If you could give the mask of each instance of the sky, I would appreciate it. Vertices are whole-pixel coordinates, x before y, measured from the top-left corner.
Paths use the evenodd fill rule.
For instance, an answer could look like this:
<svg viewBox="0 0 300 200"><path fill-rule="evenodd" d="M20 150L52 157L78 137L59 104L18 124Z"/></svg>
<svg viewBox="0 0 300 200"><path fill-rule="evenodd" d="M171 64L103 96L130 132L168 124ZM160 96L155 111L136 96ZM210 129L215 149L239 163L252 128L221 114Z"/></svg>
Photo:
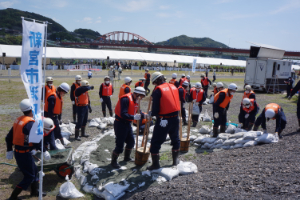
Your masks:
<svg viewBox="0 0 300 200"><path fill-rule="evenodd" d="M207 37L234 48L241 48L248 49L251 45L249 42L271 45L289 51L300 51L300 0L200 0L188 0L182 1L176 0L46 0L0 0L0 9L12 8L36 13L51 18L62 25L69 31L73 31L78 28L84 28L93 30L103 34L115 31L124 31L138 34L152 42L164 41L176 36L183 35L200 38Z"/></svg>

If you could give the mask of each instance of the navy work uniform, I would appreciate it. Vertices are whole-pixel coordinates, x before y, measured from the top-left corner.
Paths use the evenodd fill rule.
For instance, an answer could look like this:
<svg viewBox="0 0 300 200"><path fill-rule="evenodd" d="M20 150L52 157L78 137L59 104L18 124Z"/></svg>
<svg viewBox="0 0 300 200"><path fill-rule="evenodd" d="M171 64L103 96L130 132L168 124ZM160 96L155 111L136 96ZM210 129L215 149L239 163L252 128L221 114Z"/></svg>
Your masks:
<svg viewBox="0 0 300 200"><path fill-rule="evenodd" d="M73 106L72 104L73 119L74 123L76 123L76 112L77 114L76 110L75 95L75 91L79 86L80 88L80 84L79 84L76 82L74 82L71 87L70 98L71 99Z"/></svg>
<svg viewBox="0 0 300 200"><path fill-rule="evenodd" d="M254 99L250 99L250 104L248 108L244 105L242 105L242 109L238 116L239 122L243 124L243 127L240 127L247 130L251 130L253 125L255 121L256 114L257 114L259 110L259 106L258 105Z"/></svg>
<svg viewBox="0 0 300 200"><path fill-rule="evenodd" d="M144 87L146 91L146 95L148 95L150 93L150 89L148 87L150 83L150 79L151 77L150 73L147 72L149 71L147 71L144 76L145 80L146 79Z"/></svg>
<svg viewBox="0 0 300 200"><path fill-rule="evenodd" d="M187 93L185 89L181 86L178 87L178 88L180 103L181 101L181 113L182 119L184 124L182 125L187 125L186 118L186 114L184 105L186 102L186 93Z"/></svg>
<svg viewBox="0 0 300 200"><path fill-rule="evenodd" d="M46 134L44 130L44 144L45 148L48 148L48 144L49 145L49 149L47 150L51 149L49 150L57 150L57 148L55 142L54 132L55 126L54 127L51 131L50 131L47 133Z"/></svg>
<svg viewBox="0 0 300 200"><path fill-rule="evenodd" d="M292 89L293 88L293 84L294 82L292 78L290 76L285 82L286 85L287 95L286 97L289 97Z"/></svg>
<svg viewBox="0 0 300 200"><path fill-rule="evenodd" d="M112 109L111 98L109 98L113 95L114 91L113 85L111 83L105 84L107 83L102 83L99 90L99 96L101 100L102 98L102 108L103 116L106 117L106 106L107 106L111 117L113 116Z"/></svg>
<svg viewBox="0 0 300 200"><path fill-rule="evenodd" d="M299 126L299 130L298 128L297 132L300 132L300 99L298 96L297 107L297 115ZM294 87L290 94L290 97L288 98L290 98L299 91L300 91L300 81L298 81L297 85Z"/></svg>
<svg viewBox="0 0 300 200"><path fill-rule="evenodd" d="M202 111L202 106L203 102L207 99L206 98L204 91L201 89L197 89L195 88L189 91L192 93L190 93L189 100L190 102L195 100L197 101L193 103L196 104L198 104L200 112L199 115L192 115L192 119L193 123L192 127L196 127L197 124L199 119L199 116Z"/></svg>
<svg viewBox="0 0 300 200"><path fill-rule="evenodd" d="M206 77L202 77L204 78L201 78L201 83L205 94L207 97L207 92L209 85L210 83L211 85L211 81Z"/></svg>

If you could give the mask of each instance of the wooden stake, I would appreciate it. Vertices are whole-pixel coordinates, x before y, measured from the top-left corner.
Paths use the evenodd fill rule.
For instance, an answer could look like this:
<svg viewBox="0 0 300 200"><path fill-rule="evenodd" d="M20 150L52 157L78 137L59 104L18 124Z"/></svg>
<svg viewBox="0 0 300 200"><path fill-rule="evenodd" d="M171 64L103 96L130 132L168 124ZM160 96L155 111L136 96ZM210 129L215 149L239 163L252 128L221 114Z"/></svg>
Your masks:
<svg viewBox="0 0 300 200"><path fill-rule="evenodd" d="M136 137L136 152L138 149L138 143L139 129L139 120L137 120L137 124ZM140 97L138 97L137 101L138 99L138 110L137 112L139 115L140 111Z"/></svg>
<svg viewBox="0 0 300 200"><path fill-rule="evenodd" d="M148 124L148 120L145 125L143 136L142 145L141 146L143 147L145 143L144 140L146 132L148 132L148 131L150 124L149 122ZM148 104L147 113L149 113L151 106L152 96L150 96Z"/></svg>
<svg viewBox="0 0 300 200"><path fill-rule="evenodd" d="M181 141L182 138L182 120L181 107L181 103L180 101L180 106L179 117L179 121L180 119L179 124L179 135Z"/></svg>
<svg viewBox="0 0 300 200"><path fill-rule="evenodd" d="M149 133L149 128L151 123L151 119L148 121L147 121L145 129L146 129L146 133L144 129L143 143L144 141L143 147L144 145L143 153L145 154L147 146L147 144ZM151 105L152 97L151 95L150 98L148 108L148 114L150 110L151 108L152 103ZM146 138L144 139L145 134L146 134Z"/></svg>
<svg viewBox="0 0 300 200"><path fill-rule="evenodd" d="M188 121L187 136L187 141L188 141L190 136L190 132L191 118L191 114L193 106L193 100L189 105L189 112Z"/></svg>

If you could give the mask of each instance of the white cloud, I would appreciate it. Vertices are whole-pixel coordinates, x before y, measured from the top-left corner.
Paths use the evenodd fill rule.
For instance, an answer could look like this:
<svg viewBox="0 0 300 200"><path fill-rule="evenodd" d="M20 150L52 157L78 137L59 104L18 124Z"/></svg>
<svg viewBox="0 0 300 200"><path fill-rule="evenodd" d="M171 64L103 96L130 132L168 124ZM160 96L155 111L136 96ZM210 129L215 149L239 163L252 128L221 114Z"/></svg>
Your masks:
<svg viewBox="0 0 300 200"><path fill-rule="evenodd" d="M99 17L97 18L95 23L101 23L101 17Z"/></svg>
<svg viewBox="0 0 300 200"><path fill-rule="evenodd" d="M9 1L3 1L5 2L0 2L0 7L3 8L8 8L12 6L15 2Z"/></svg>
<svg viewBox="0 0 300 200"><path fill-rule="evenodd" d="M160 8L158 9L162 10L166 10L170 8L170 6L162 5L158 7Z"/></svg>
<svg viewBox="0 0 300 200"><path fill-rule="evenodd" d="M92 23L92 21L93 19L89 17L84 17L83 20L83 22Z"/></svg>
<svg viewBox="0 0 300 200"><path fill-rule="evenodd" d="M127 12L133 12L146 10L152 5L153 1L154 0L131 0L126 2L122 4L117 3L119 4L113 3L113 4L110 2L111 5L116 8L122 11Z"/></svg>
<svg viewBox="0 0 300 200"><path fill-rule="evenodd" d="M270 12L270 14L276 14L290 10L295 9L300 7L300 1L298 0L291 0L293 1L289 1L289 3L283 6L282 6L279 8Z"/></svg>

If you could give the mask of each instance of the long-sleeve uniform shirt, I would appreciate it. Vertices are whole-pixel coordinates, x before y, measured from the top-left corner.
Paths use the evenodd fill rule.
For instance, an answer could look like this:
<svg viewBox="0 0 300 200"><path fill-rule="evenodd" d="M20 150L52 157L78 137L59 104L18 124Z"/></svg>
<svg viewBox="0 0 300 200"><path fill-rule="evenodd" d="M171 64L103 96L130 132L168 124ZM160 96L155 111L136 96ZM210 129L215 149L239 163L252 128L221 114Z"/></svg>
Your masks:
<svg viewBox="0 0 300 200"><path fill-rule="evenodd" d="M107 97L102 95L103 86L101 83L99 91L99 96L100 98ZM112 95L114 93L114 89L112 85ZM129 90L130 89L126 88L127 89ZM127 93L129 93L128 91ZM126 90L125 91L126 93Z"/></svg>
<svg viewBox="0 0 300 200"><path fill-rule="evenodd" d="M284 128L285 128L286 122L286 118L284 113L281 109L275 116L276 123L276 127L275 132L278 132ZM260 125L256 122L260 122L261 123L261 127L264 129L266 129L266 123L265 110L264 108L261 114L257 119L255 123L255 126L259 126Z"/></svg>
<svg viewBox="0 0 300 200"><path fill-rule="evenodd" d="M220 114L221 114L229 109L230 103L230 101L228 104L226 108L224 109L219 106L223 101L224 101L225 97L226 94L222 92L219 94L219 96L218 100L214 103L213 104L213 111L214 113L217 112Z"/></svg>
<svg viewBox="0 0 300 200"><path fill-rule="evenodd" d="M56 102L56 97L54 95L50 95L52 96L49 96L47 100L48 102L48 108L47 117L51 118L51 120L54 116L54 113L53 113ZM61 120L62 115L58 115L58 119ZM57 93L56 95L58 95Z"/></svg>
<svg viewBox="0 0 300 200"><path fill-rule="evenodd" d="M76 89L74 84L72 84L70 93L70 97L71 101L75 101L75 98L74 93L75 89ZM76 82L76 84L77 84L77 83Z"/></svg>
<svg viewBox="0 0 300 200"><path fill-rule="evenodd" d="M82 94L88 91L89 90L91 90L91 87L89 86L83 86L85 87L82 86L78 88L77 88L75 92L75 97L78 97ZM91 109L90 104L90 99L88 95L88 108Z"/></svg>

